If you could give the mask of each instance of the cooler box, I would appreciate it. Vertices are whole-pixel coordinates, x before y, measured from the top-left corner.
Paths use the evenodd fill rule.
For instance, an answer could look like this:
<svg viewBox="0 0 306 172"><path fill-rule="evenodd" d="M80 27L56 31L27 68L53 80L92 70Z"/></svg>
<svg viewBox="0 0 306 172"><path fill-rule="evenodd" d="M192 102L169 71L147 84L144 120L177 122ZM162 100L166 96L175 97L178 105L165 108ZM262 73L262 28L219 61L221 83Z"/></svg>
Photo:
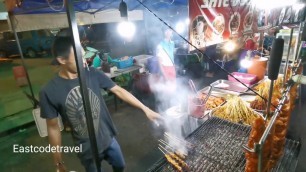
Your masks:
<svg viewBox="0 0 306 172"><path fill-rule="evenodd" d="M40 137L44 137L48 136L48 132L47 127L46 119L40 117L40 108L37 108L33 109L32 113L36 124L37 130L38 128L38 132L40 136ZM64 128L64 127L61 116L59 114L58 117L58 124L61 132Z"/></svg>
<svg viewBox="0 0 306 172"><path fill-rule="evenodd" d="M17 86L24 86L28 85L28 81L27 81L25 68L22 66L15 66L14 68L13 66L13 71L14 77L17 83Z"/></svg>
<svg viewBox="0 0 306 172"><path fill-rule="evenodd" d="M116 65L118 69L122 69L127 68L133 66L133 57L129 57L127 60L115 59L112 60L112 62Z"/></svg>
<svg viewBox="0 0 306 172"><path fill-rule="evenodd" d="M234 72L231 74L236 78L241 81L245 84L249 86L255 84L258 80L256 75L244 73ZM231 81L238 82L238 81L229 75L228 76L228 80Z"/></svg>

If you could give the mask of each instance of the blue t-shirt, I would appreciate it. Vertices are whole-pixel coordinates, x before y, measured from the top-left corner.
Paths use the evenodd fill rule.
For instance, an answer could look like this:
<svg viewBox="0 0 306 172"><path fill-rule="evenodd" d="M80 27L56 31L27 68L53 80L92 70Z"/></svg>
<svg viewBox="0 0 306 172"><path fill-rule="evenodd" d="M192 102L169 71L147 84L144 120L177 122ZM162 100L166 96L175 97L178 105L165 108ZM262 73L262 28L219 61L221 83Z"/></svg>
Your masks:
<svg viewBox="0 0 306 172"><path fill-rule="evenodd" d="M40 97L41 117L47 119L55 118L59 115L70 124L72 131L72 135L76 145L82 144L82 151L84 152L79 153L79 157L87 159L92 157L88 132L86 123L86 119L83 104L78 78L74 79L64 79L57 75L40 91ZM89 70L85 70L85 75L88 86L88 90L91 107L94 126L98 147L99 153L102 153L110 144L112 139L117 133L116 129L113 123L103 97L101 93L101 89L110 89L115 86L115 83L102 72L90 67Z"/></svg>

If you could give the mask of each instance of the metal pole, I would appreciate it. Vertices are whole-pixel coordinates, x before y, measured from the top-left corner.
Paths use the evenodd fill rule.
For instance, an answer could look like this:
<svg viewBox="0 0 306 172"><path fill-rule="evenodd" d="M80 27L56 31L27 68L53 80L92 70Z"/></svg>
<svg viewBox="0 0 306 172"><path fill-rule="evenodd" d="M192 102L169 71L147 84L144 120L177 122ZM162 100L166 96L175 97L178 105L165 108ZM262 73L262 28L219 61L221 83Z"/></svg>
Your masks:
<svg viewBox="0 0 306 172"><path fill-rule="evenodd" d="M13 31L16 41L19 53L20 53L22 65L24 67L26 76L29 86L32 98L35 99L35 98L31 82L29 76L26 64L25 65L24 57L20 44L20 43L15 27L15 25L12 19L13 15L12 12L7 13L10 15L8 15L9 19L9 22L11 26L12 31ZM35 108L39 105L34 101L33 100L34 108Z"/></svg>
<svg viewBox="0 0 306 172"><path fill-rule="evenodd" d="M283 88L285 86L286 82L285 81L287 73L288 65L289 61L289 57L291 48L291 44L293 35L294 28L291 28L290 36L288 50L287 55L286 62L283 74L284 74L283 79Z"/></svg>
<svg viewBox="0 0 306 172"><path fill-rule="evenodd" d="M303 24L303 22L301 22L299 26L299 30L297 36L296 41L294 55L296 61L298 55L298 51L300 39L300 34Z"/></svg>
<svg viewBox="0 0 306 172"><path fill-rule="evenodd" d="M73 40L73 49L74 51L77 68L80 87L85 113L88 132L91 146L91 148L93 155L94 162L98 172L101 172L101 163L99 159L98 149L95 135L95 131L93 123L92 113L90 103L85 74L85 70L83 66L83 62L82 55L81 51L82 47L80 42L78 28L76 20L75 13L73 5L73 0L66 0L65 2L69 26L69 28L72 34Z"/></svg>
<svg viewBox="0 0 306 172"><path fill-rule="evenodd" d="M258 170L256 171L261 172L262 172L262 165L263 167L262 163L263 159L262 158L262 149L263 145L261 144L257 144L256 142L255 147L256 153L258 153Z"/></svg>
<svg viewBox="0 0 306 172"><path fill-rule="evenodd" d="M274 80L271 80L270 86L269 95L268 103L266 113L267 113L265 117L265 119L268 119L266 118L270 116L270 111L272 96L273 92Z"/></svg>

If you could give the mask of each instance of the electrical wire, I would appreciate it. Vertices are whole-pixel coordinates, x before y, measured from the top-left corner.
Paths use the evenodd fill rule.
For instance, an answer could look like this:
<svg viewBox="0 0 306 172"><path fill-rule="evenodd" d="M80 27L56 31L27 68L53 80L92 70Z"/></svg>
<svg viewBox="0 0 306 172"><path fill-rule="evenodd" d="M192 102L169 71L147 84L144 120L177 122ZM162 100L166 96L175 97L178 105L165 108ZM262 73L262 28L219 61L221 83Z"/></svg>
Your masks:
<svg viewBox="0 0 306 172"><path fill-rule="evenodd" d="M64 9L65 5L65 4L64 0L63 1L62 5L61 6L57 6L51 5L51 2L54 0L46 0L46 2L47 2L49 7L54 11L62 11ZM59 9L56 9L57 8Z"/></svg>
<svg viewBox="0 0 306 172"><path fill-rule="evenodd" d="M237 81L247 88L256 95L263 99L266 102L268 102L268 100L259 94L250 87L248 86L244 83L238 79L232 74L225 69L218 63L206 54L204 53L190 42L185 38L181 35L167 23L151 10L144 4L139 0L136 1L138 2L146 9L157 18L169 28L174 32L181 38L185 41L196 50L202 54L203 56L211 61L227 74L234 78ZM277 108L274 104L270 104L274 107Z"/></svg>

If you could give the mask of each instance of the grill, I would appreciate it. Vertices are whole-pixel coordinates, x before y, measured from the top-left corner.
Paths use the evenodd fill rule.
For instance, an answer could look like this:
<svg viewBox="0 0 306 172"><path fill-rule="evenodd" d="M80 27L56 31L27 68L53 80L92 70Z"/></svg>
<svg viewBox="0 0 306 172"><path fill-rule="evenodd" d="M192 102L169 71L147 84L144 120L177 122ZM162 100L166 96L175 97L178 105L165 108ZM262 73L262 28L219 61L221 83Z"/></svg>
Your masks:
<svg viewBox="0 0 306 172"><path fill-rule="evenodd" d="M212 117L204 122L201 126L188 136L186 140L195 146L192 150L188 150L189 153L185 161L188 165L191 172L234 172L244 171L246 161L244 155L244 150L242 149L242 145L246 145L252 127L239 124L236 124L216 117ZM280 171L278 170L291 171L287 169L295 169L298 153L299 143L295 141L287 140L283 158L279 162L273 171ZM147 172L175 172L176 170L167 162L165 158L162 158L152 166Z"/></svg>
<svg viewBox="0 0 306 172"><path fill-rule="evenodd" d="M296 170L298 156L300 149L301 144L298 142L293 140L287 139L286 142L284 151L284 155L282 157L279 161L275 168L270 171L274 172L295 172L295 168Z"/></svg>

